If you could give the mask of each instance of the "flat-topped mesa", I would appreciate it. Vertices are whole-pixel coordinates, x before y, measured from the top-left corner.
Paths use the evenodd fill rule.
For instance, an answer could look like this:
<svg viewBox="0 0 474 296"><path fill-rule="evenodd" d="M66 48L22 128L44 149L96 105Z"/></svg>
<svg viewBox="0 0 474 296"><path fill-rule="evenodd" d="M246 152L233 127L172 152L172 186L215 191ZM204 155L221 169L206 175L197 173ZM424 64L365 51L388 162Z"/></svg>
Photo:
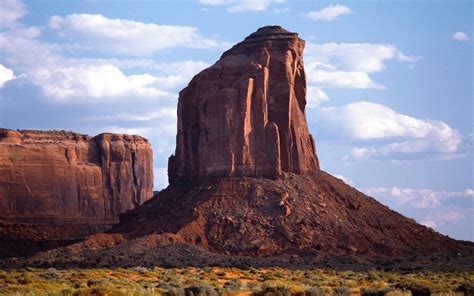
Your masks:
<svg viewBox="0 0 474 296"><path fill-rule="evenodd" d="M58 225L65 224L73 230L81 225L86 225L89 230L95 225L109 225L116 222L119 214L139 206L153 195L153 180L151 143L139 136L105 133L92 137L72 132L58 131L40 131L24 130L16 131L0 128L0 221L20 223L24 222L33 225L53 224ZM50 231L45 237L56 237L55 231Z"/></svg>
<svg viewBox="0 0 474 296"><path fill-rule="evenodd" d="M182 180L197 180L209 177L240 176L253 176L276 177L285 172L302 173L319 170L319 164L313 139L308 129L305 116L306 94L306 80L302 56L305 43L296 33L291 33L278 26L268 26L259 29L224 53L217 62L194 77L187 87L180 92L178 106L178 127L176 153L170 157L168 170L170 183Z"/></svg>

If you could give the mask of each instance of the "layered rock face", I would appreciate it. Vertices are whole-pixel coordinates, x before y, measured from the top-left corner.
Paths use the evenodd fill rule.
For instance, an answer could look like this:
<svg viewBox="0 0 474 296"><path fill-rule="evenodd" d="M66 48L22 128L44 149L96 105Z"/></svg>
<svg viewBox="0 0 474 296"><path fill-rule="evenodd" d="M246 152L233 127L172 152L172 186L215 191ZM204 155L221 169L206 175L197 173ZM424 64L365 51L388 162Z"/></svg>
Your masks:
<svg viewBox="0 0 474 296"><path fill-rule="evenodd" d="M194 77L187 87L180 92L178 107L178 128L176 152L169 160L169 178L171 183L181 180L191 180L209 177L240 176L256 176L275 177L284 172L303 173L318 170L319 166L313 139L308 130L305 116L306 94L306 81L302 55L305 42L295 33L291 33L277 26L268 26L260 29L223 54L220 60Z"/></svg>
<svg viewBox="0 0 474 296"><path fill-rule="evenodd" d="M118 220L118 214L139 206L153 195L152 151L150 143L144 138L137 136L110 134L103 134L93 137L70 132L28 131L14 131L0 128L0 219L3 223L0 232L15 236L15 231L20 236L28 236L29 228L18 228L19 223L25 223L34 228L33 232L41 232L41 239L58 238L73 238L83 232L93 231L94 225L112 224ZM64 229L59 231L51 231L51 224ZM79 231L78 225L82 225L88 229ZM12 221L17 224L8 226ZM74 235L74 229L78 230Z"/></svg>

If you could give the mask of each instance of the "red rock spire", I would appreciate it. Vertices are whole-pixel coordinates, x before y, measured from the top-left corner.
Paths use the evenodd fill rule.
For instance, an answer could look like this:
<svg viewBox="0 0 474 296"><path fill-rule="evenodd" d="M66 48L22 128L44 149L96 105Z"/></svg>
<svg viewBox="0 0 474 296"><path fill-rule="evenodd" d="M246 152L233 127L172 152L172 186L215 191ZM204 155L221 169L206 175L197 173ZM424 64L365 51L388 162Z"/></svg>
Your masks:
<svg viewBox="0 0 474 296"><path fill-rule="evenodd" d="M170 183L181 180L194 180L209 177L238 176L254 176L277 177L283 172L303 173L320 169L313 139L308 129L305 116L306 94L306 81L302 55L305 42L295 33L291 33L278 26L268 26L259 29L224 53L217 62L194 77L187 87L180 92L178 107L178 128L176 152L169 159L169 173Z"/></svg>

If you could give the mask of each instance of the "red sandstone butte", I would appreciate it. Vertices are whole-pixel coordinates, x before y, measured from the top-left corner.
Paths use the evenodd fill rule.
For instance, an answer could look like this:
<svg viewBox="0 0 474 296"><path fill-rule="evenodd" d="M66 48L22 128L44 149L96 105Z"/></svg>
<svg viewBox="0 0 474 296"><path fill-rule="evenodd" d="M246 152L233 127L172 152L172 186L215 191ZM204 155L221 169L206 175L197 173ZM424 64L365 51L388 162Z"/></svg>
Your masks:
<svg viewBox="0 0 474 296"><path fill-rule="evenodd" d="M178 130L176 154L169 159L170 185L144 204L120 216L120 223L109 230L112 235L120 234L133 242L123 248L133 249L139 238L150 248L155 242L192 244L206 250L226 255L265 256L295 255L309 258L328 255L332 258L343 255L389 258L441 253L451 256L473 256L474 244L455 240L440 234L392 210L340 180L320 170L313 140L309 133L305 117L306 89L302 54L304 43L297 35L274 25L260 29L226 52L214 65L198 74L180 94L178 109Z"/></svg>
<svg viewBox="0 0 474 296"><path fill-rule="evenodd" d="M119 214L139 206L153 195L152 149L150 144L144 137L104 133L93 137L70 132L17 130L0 129L0 220L3 226L0 230L1 234L17 238L56 239L70 239L93 230L97 226L110 225L116 222Z"/></svg>
<svg viewBox="0 0 474 296"><path fill-rule="evenodd" d="M185 89L180 92L178 107L178 128L176 152L169 160L169 177L170 183L180 180L202 179L208 177L243 176L277 177L283 172L302 173L319 170L319 164L313 139L308 130L305 116L306 94L306 80L302 56L305 43L296 33L291 33L278 26L268 26L260 29L224 53L215 64L196 75Z"/></svg>

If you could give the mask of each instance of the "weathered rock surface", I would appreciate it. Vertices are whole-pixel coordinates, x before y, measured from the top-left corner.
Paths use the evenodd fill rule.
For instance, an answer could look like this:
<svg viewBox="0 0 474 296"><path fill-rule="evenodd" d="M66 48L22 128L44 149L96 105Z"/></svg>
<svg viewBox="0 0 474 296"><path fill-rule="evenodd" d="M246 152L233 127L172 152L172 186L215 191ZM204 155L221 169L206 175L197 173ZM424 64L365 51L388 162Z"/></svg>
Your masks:
<svg viewBox="0 0 474 296"><path fill-rule="evenodd" d="M196 184L171 185L141 206L121 216L121 222L110 231L120 233L129 238L136 238L154 235L163 243L185 243L198 246L204 250L230 255L272 256L277 255L319 256L332 255L380 256L389 258L436 253L459 254L472 257L474 253L474 243L456 241L395 212L368 196L347 185L342 181L320 170L303 174L285 173L277 179L246 177L213 178Z"/></svg>
<svg viewBox="0 0 474 296"><path fill-rule="evenodd" d="M145 139L138 136L111 134L101 134L94 137L68 132L23 130L19 131L0 129L0 234L10 238L43 240L54 239L73 239L98 230L117 222L118 214L139 206L153 195L152 151L150 143Z"/></svg>
<svg viewBox="0 0 474 296"><path fill-rule="evenodd" d="M284 172L303 173L318 170L319 166L313 139L308 130L305 116L306 94L306 81L302 55L305 42L295 33L289 32L278 26L268 26L260 29L223 54L220 60L194 77L187 87L180 92L178 107L178 128L176 152L169 160L169 175L170 183L180 180L192 180L210 177L239 176L256 176L275 177Z"/></svg>
<svg viewBox="0 0 474 296"><path fill-rule="evenodd" d="M315 257L325 255L384 256L389 258L434 253L463 254L472 258L474 251L474 243L456 241L399 214L319 169L313 142L308 130L304 114L305 98L305 76L301 57L304 43L295 33L290 33L279 27L263 27L225 53L217 63L197 75L180 94L178 112L178 130L176 155L171 157L169 165L170 186L139 207L121 216L121 222L110 231L131 239L151 237L164 243L186 243L221 254L261 256L290 255Z"/></svg>

